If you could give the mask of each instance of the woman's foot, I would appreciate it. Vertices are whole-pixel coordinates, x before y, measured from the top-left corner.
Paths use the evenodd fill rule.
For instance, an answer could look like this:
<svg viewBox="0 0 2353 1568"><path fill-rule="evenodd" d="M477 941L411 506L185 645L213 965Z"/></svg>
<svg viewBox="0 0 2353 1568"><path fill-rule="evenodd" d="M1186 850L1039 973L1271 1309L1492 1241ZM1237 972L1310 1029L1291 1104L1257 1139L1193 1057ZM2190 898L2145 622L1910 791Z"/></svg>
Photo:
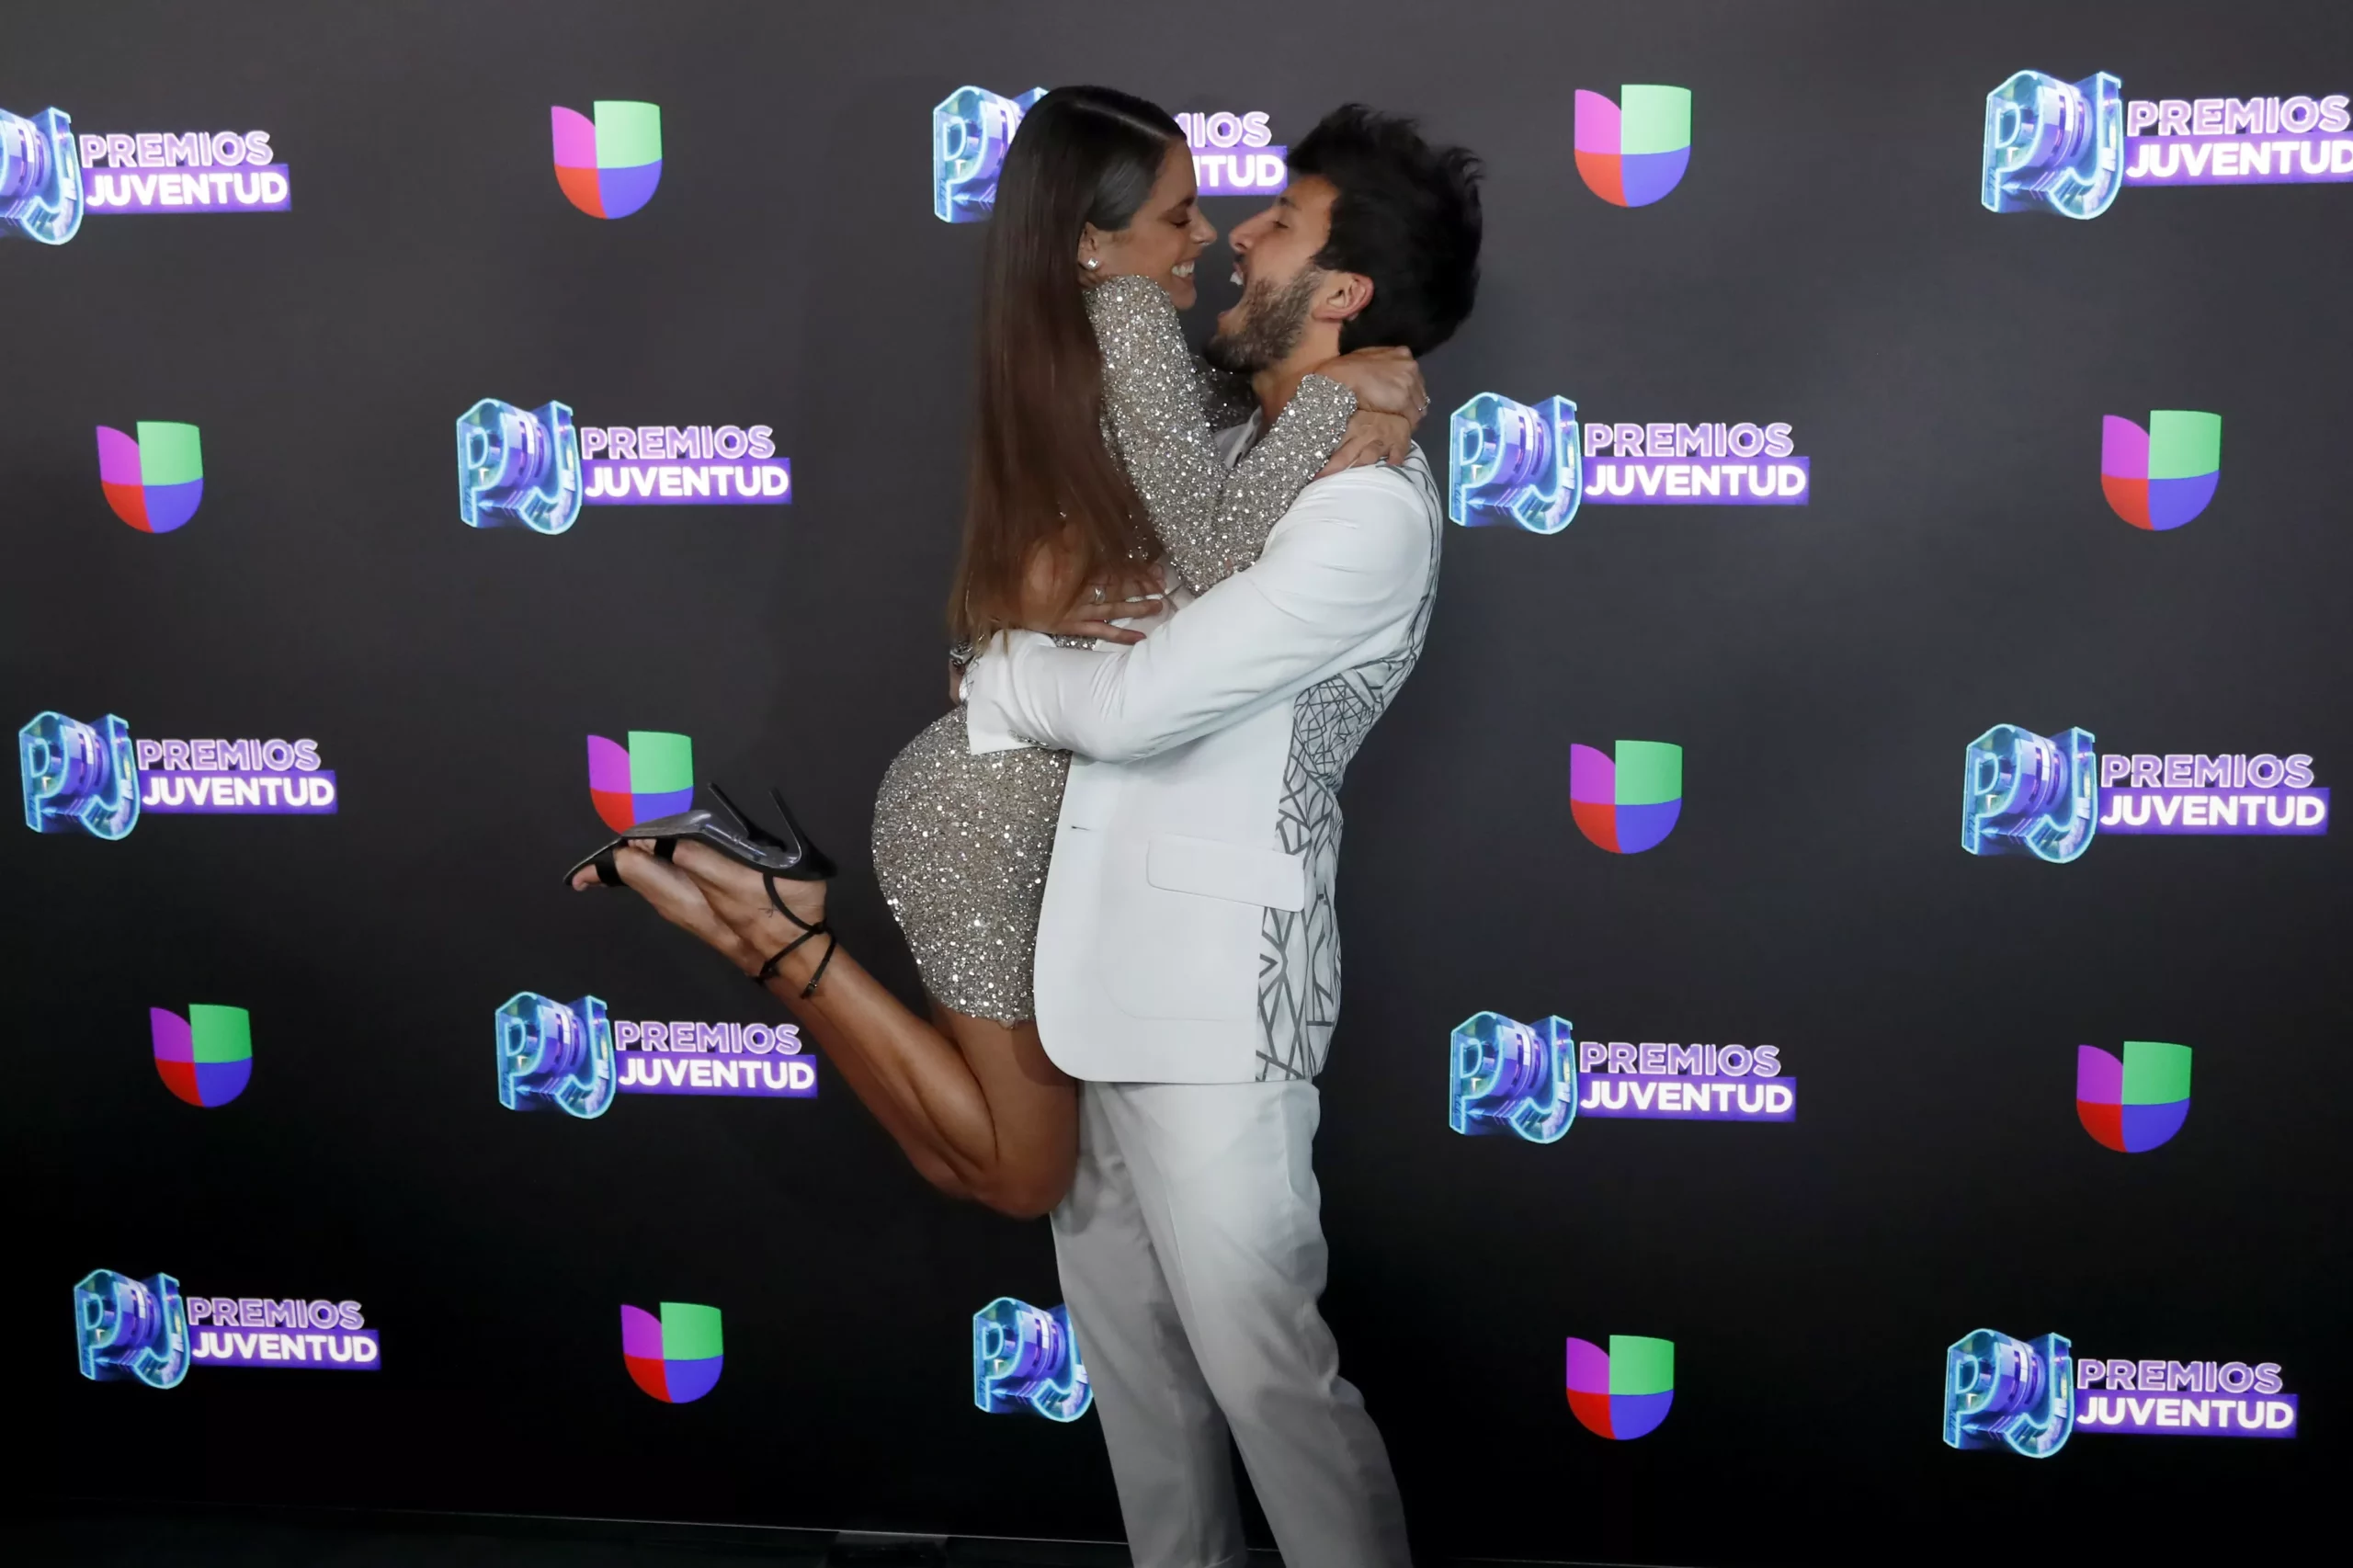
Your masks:
<svg viewBox="0 0 2353 1568"><path fill-rule="evenodd" d="M772 880L776 897L791 917L779 914L763 873L691 840L677 844L673 864L692 881L716 917L726 924L737 937L765 953L779 949L823 921L826 904L826 884L821 881L799 881L778 876Z"/></svg>
<svg viewBox="0 0 2353 1568"><path fill-rule="evenodd" d="M750 945L712 905L698 881L654 854L649 841L636 840L615 848L612 861L625 886L637 892L666 920L688 931L751 972L756 970L767 949L753 955ZM583 868L572 881L575 892L602 886L597 871L593 866ZM724 858L706 851L699 851L713 860Z"/></svg>

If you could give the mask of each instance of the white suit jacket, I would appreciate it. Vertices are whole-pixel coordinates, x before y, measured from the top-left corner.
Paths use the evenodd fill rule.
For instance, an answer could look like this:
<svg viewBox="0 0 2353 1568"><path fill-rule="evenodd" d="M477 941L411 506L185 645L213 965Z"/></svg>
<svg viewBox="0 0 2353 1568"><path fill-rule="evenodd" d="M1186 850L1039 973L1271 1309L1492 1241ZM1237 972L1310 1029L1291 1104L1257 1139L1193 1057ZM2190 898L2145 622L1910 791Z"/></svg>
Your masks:
<svg viewBox="0 0 2353 1568"><path fill-rule="evenodd" d="M965 674L968 732L975 753L1035 743L1074 753L1049 870L1035 959L1035 1007L1044 1051L1063 1070L1084 1080L1211 1083L1311 1077L1322 1069L1339 1003L1338 933L1332 905L1341 823L1336 793L1347 761L1418 659L1434 597L1443 517L1438 487L1418 448L1403 468L1360 467L1309 484L1272 530L1257 562L1163 617L1136 645L1068 650L1026 631L998 638ZM1230 466L1246 448L1256 423L1220 434L1219 453Z"/></svg>

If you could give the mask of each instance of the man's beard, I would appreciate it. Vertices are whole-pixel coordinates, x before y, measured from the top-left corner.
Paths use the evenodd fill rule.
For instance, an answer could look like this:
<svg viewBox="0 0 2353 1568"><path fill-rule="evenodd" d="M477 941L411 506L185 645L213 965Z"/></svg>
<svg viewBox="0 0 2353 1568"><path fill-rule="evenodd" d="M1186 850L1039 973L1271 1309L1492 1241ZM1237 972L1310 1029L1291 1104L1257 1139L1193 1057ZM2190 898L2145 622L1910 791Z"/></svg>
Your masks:
<svg viewBox="0 0 2353 1568"><path fill-rule="evenodd" d="M1229 332L1222 330L1206 344L1204 355L1218 369L1247 375L1278 364L1291 352L1303 334L1313 297L1323 279L1320 270L1310 267L1286 284L1256 281L1245 290L1237 325Z"/></svg>

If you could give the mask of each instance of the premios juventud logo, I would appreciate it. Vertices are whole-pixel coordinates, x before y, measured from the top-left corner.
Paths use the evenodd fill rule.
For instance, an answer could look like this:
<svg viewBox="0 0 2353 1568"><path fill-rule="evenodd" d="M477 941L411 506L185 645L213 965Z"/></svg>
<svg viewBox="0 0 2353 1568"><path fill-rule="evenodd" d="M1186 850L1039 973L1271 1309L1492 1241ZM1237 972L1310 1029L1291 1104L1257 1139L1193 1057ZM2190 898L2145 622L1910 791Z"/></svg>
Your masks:
<svg viewBox="0 0 2353 1568"><path fill-rule="evenodd" d="M982 1309L972 1319L973 1400L977 1408L991 1415L1032 1415L1064 1423L1077 1420L1091 1406L1091 1387L1064 1305L1043 1310L1014 1298L1000 1297Z"/></svg>
<svg viewBox="0 0 2353 1568"><path fill-rule="evenodd" d="M1797 453L1789 422L1615 423L1579 420L1577 403L1557 394L1530 406L1496 392L1481 392L1454 412L1449 424L1449 517L1464 527L1510 526L1543 535L1567 528L1584 505L1697 506L1805 506L1811 499L1811 459Z"/></svg>
<svg viewBox="0 0 2353 1568"><path fill-rule="evenodd" d="M1982 1328L1955 1342L1947 1351L1942 1440L1956 1450L2003 1449L2029 1458L2052 1458L2078 1433L2190 1437L2294 1437L2299 1423L2299 1396L2285 1392L2279 1364L2269 1361L2078 1358L2069 1337L2052 1332L2027 1341Z"/></svg>
<svg viewBox="0 0 2353 1568"><path fill-rule="evenodd" d="M95 1381L136 1381L159 1390L176 1387L195 1366L251 1369L374 1370L381 1367L379 1332L369 1326L359 1301L348 1300L208 1297L184 1293L176 1278L163 1272L143 1280L108 1269L97 1269L74 1287L74 1336L81 1375Z"/></svg>
<svg viewBox="0 0 2353 1568"><path fill-rule="evenodd" d="M494 398L479 401L455 422L460 520L480 529L518 527L539 534L561 534L573 528L583 506L784 505L791 500L790 460L778 453L768 425L614 426L575 426L572 407L555 401L532 411Z"/></svg>
<svg viewBox="0 0 2353 1568"><path fill-rule="evenodd" d="M71 115L53 106L28 118L0 108L0 237L17 236L46 244L64 244L76 235L85 214L282 212L290 209L290 178L267 131L75 131Z"/></svg>
<svg viewBox="0 0 2353 1568"><path fill-rule="evenodd" d="M1565 1136L1576 1118L1790 1123L1795 1121L1797 1079L1785 1074L1779 1046L1730 1043L1575 1040L1574 1025L1556 1015L1531 1025L1484 1010L1458 1024L1449 1039L1449 1124L1458 1133L1473 1136L1510 1133L1530 1142L1552 1143Z"/></svg>
<svg viewBox="0 0 2353 1568"><path fill-rule="evenodd" d="M1025 115L1049 90L1040 86L1009 97L970 84L951 93L932 109L931 190L934 216L950 223L982 222L992 213L1004 159ZM1273 143L1267 112L1183 111L1174 115L1192 152L1198 189L1203 196L1272 194L1287 187L1287 146Z"/></svg>
<svg viewBox="0 0 2353 1568"><path fill-rule="evenodd" d="M20 771L27 826L43 834L77 833L110 841L126 837L144 812L176 814L335 815L339 799L336 774L324 767L315 740L135 739L124 720L109 713L93 725L51 710L38 715L19 732Z"/></svg>
<svg viewBox="0 0 2353 1568"><path fill-rule="evenodd" d="M2125 100L2120 77L2101 71L2072 83L2039 71L2024 70L2005 80L1986 98L1981 156L1981 204L1995 213L2033 211L2082 220L2103 214L2126 187L2335 183L2353 180L2353 119L2346 94Z"/></svg>
<svg viewBox="0 0 2353 1568"><path fill-rule="evenodd" d="M518 1111L558 1110L582 1120L602 1117L617 1094L806 1099L818 1095L818 1078L814 1059L804 1055L797 1024L683 1019L610 1019L605 1001L590 994L568 1003L527 991L506 1000L494 1012L496 1095L503 1107Z"/></svg>
<svg viewBox="0 0 2353 1568"><path fill-rule="evenodd" d="M2078 859L2100 833L2137 835L2325 835L2328 829L2330 790L2317 785L2310 754L2099 754L2092 733L2077 726L2047 737L2016 725L2001 723L1970 743L1964 753L1962 847L1976 856L2024 856L2056 864Z"/></svg>

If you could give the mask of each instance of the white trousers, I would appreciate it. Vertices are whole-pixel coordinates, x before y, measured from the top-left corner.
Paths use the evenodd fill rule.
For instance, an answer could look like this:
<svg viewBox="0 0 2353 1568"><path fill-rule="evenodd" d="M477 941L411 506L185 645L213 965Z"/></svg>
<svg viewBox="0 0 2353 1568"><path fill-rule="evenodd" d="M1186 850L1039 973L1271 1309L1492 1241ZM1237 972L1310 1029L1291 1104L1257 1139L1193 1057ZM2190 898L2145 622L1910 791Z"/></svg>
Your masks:
<svg viewBox="0 0 2353 1568"><path fill-rule="evenodd" d="M1136 1568L1238 1568L1246 1558L1227 1437L1237 1446L1288 1568L1409 1568L1403 1509L1384 1447L1356 1389L1338 1376L1336 1346L1318 1310L1328 1262L1311 1151L1321 1103L1313 1084L1083 1084L1080 1150L1074 1186L1051 1217L1059 1267L1080 1358L1090 1377Z"/></svg>

